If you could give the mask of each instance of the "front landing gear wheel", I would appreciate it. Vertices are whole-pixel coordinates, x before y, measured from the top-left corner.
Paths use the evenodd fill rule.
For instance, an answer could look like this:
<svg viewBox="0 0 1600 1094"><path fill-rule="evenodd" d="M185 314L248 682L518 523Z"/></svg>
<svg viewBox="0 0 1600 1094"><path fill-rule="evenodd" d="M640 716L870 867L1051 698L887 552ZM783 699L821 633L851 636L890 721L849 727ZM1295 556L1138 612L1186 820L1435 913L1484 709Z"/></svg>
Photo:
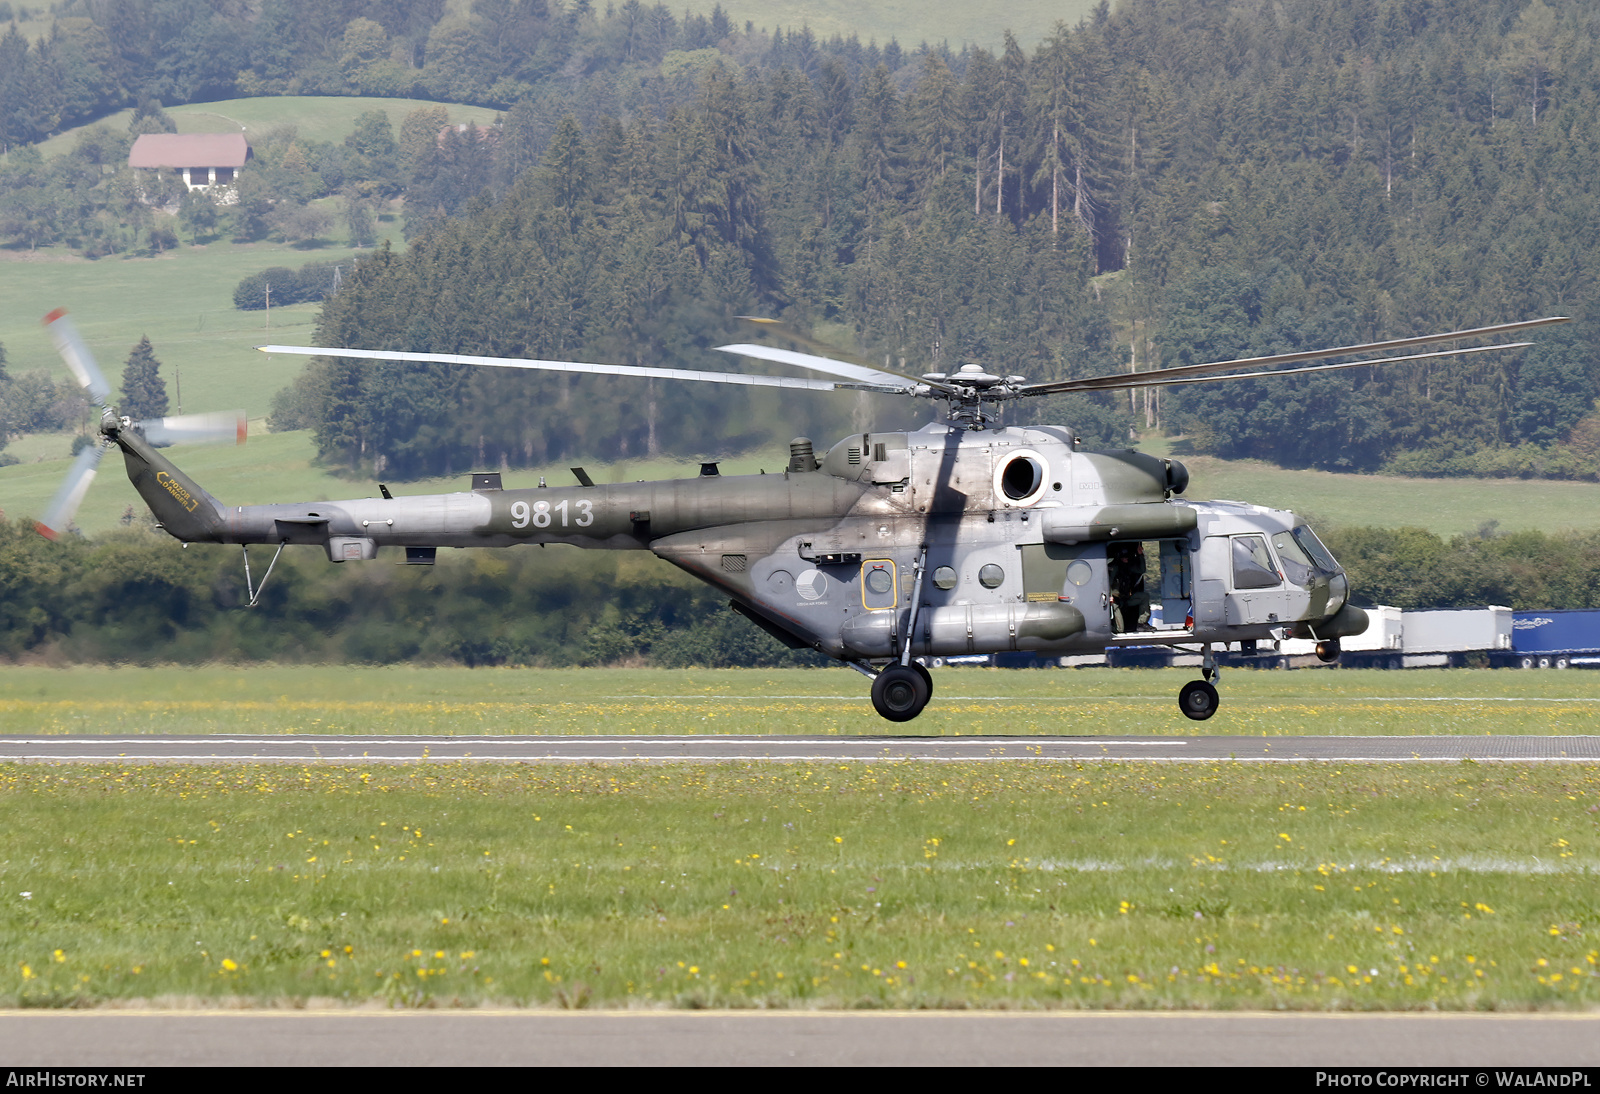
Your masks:
<svg viewBox="0 0 1600 1094"><path fill-rule="evenodd" d="M930 698L930 687L922 674L910 667L893 664L883 669L874 680L871 691L872 702L877 712L885 719L896 722L904 722L918 717Z"/></svg>
<svg viewBox="0 0 1600 1094"><path fill-rule="evenodd" d="M1339 639L1331 639L1318 642L1315 648L1316 655L1322 663L1333 663L1338 661L1341 655L1341 645Z"/></svg>
<svg viewBox="0 0 1600 1094"><path fill-rule="evenodd" d="M1179 707L1183 714L1192 720L1203 721L1210 718L1216 711L1220 702L1217 690L1211 683L1204 681L1191 681L1181 689L1179 697Z"/></svg>

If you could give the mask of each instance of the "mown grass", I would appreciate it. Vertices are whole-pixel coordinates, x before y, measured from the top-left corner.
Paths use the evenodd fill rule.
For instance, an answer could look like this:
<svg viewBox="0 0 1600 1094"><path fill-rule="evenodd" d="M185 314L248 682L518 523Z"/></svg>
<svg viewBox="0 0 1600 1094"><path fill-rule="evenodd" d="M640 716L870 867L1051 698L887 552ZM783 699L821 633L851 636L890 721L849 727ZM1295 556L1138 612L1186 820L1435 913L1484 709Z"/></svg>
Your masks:
<svg viewBox="0 0 1600 1094"><path fill-rule="evenodd" d="M1175 709L1178 689L1197 674L1191 669L1026 671L952 668L934 670L935 697L920 718L897 726L885 722L870 708L868 681L847 668L765 670L521 669L219 665L194 668L76 667L67 670L13 665L0 669L0 734L133 733L636 734L1041 735L1248 735L1594 734L1600 701L1593 676L1580 672L1500 670L1369 670L1225 671L1222 709L1206 723L1192 723Z"/></svg>
<svg viewBox="0 0 1600 1094"><path fill-rule="evenodd" d="M0 863L0 1006L73 1006L123 999L386 1002L401 1005L1263 1008L1314 1009L1558 1009L1596 1006L1600 771L1571 765L1312 766L901 762L809 765L375 766L0 766L6 852Z"/></svg>

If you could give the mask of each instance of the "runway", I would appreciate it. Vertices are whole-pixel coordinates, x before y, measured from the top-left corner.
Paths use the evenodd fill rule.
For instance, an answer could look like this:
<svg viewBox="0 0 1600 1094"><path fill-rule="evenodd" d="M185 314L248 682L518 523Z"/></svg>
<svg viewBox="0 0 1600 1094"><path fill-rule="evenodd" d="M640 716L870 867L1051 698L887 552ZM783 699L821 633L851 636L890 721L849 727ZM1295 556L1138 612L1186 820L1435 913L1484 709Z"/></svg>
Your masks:
<svg viewBox="0 0 1600 1094"><path fill-rule="evenodd" d="M1141 760L1181 763L1250 762L1449 762L1467 759L1483 762L1600 762L1600 736L1357 736L1205 737L977 736L973 737L744 735L574 736L230 735L129 735L0 736L0 761L151 763L277 762L288 763L550 762L684 761L697 762L787 762L928 760L933 761Z"/></svg>
<svg viewBox="0 0 1600 1094"><path fill-rule="evenodd" d="M8 1067L93 1066L127 1069L158 1065L427 1066L983 1065L1400 1067L1424 1066L1569 1068L1600 1065L1600 1015L1175 1013L1111 1012L777 1012L325 1011L192 1011L0 1012L0 1058Z"/></svg>

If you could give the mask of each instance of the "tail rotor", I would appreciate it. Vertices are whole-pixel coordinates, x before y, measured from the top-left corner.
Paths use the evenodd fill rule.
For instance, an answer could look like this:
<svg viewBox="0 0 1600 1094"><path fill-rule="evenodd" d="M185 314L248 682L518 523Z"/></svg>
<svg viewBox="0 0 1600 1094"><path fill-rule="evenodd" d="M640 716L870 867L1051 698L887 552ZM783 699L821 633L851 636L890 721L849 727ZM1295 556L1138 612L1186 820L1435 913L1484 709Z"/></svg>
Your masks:
<svg viewBox="0 0 1600 1094"><path fill-rule="evenodd" d="M95 442L81 450L41 519L35 522L37 532L55 541L71 526L74 516L92 484L102 458L124 430L137 433L151 446L231 442L243 445L247 437L247 420L244 410L171 416L137 421L118 416L110 403L111 387L73 324L67 317L65 309L55 309L42 320L62 358L89 398L101 406L101 422Z"/></svg>
<svg viewBox="0 0 1600 1094"><path fill-rule="evenodd" d="M53 497L42 518L35 522L35 528L40 534L53 541L58 540L71 524L73 517L92 483L105 452L114 443L103 435L80 451L61 486Z"/></svg>

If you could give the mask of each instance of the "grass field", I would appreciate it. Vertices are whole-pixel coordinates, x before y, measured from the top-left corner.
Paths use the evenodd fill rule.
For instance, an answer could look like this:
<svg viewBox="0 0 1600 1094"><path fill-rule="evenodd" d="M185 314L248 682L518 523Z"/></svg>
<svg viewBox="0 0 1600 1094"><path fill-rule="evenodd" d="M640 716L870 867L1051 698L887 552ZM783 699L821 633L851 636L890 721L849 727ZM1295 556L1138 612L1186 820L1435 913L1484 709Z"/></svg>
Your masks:
<svg viewBox="0 0 1600 1094"><path fill-rule="evenodd" d="M1590 767L1146 765L884 763L819 765L148 767L0 766L6 853L0 864L0 1006L75 1006L138 998L163 1004L320 999L353 1004L746 1007L1034 1007L1508 1010L1596 1006L1600 774Z"/></svg>
<svg viewBox="0 0 1600 1094"><path fill-rule="evenodd" d="M1250 461L1229 461L1206 457L1184 459L1192 474L1190 498L1226 498L1294 510L1320 524L1343 526L1421 527L1443 536L1474 532L1486 521L1497 521L1501 531L1600 529L1600 483L1504 479L1427 479L1290 470Z"/></svg>
<svg viewBox="0 0 1600 1094"><path fill-rule="evenodd" d="M58 248L31 253L0 249L0 296L8 304L0 316L0 336L12 375L42 368L61 380L69 376L40 322L44 314L65 306L113 387L118 387L126 358L141 336L150 336L175 410L180 381L185 412L242 408L252 417L264 417L272 397L304 367L304 358L261 355L252 348L267 341L299 345L311 341L319 304L273 308L268 330L265 311L239 311L233 307L232 293L239 280L273 266L298 267L311 260L346 263L362 252L341 246L303 249L276 243L239 244L219 241L200 247L186 246L158 257L109 257L90 261ZM399 219L379 221L380 232L398 239Z"/></svg>
<svg viewBox="0 0 1600 1094"><path fill-rule="evenodd" d="M1320 524L1342 526L1422 527L1442 536L1476 532L1485 521L1497 521L1501 531L1587 529L1600 528L1600 483L1517 479L1431 479L1287 469L1252 460L1233 461L1204 456L1178 456L1191 472L1190 499L1234 499L1291 510ZM1172 439L1152 434L1140 440L1140 450L1161 456L1171 456Z"/></svg>
<svg viewBox="0 0 1600 1094"><path fill-rule="evenodd" d="M230 733L552 734L753 733L968 735L998 734L1243 735L1594 734L1600 714L1600 692L1592 675L1579 671L1375 670L1224 671L1221 708L1202 728L1179 714L1175 695L1194 670L1074 670L1028 671L952 668L934 670L935 697L919 719L891 728L870 707L868 682L848 668L768 670L370 668L256 665L190 668L0 667L0 733Z"/></svg>
<svg viewBox="0 0 1600 1094"><path fill-rule="evenodd" d="M495 108L398 98L323 96L267 96L171 106L164 109L176 124L179 133L231 133L243 130L247 133L292 124L305 139L324 142L340 142L353 131L356 117L365 112L382 109L388 116L397 135L406 114L423 107L445 106L454 125L469 122L482 126L493 122L499 111ZM80 127L56 135L37 146L46 157L65 153L75 145ZM129 108L88 124L104 125L118 132L126 132L134 111Z"/></svg>

